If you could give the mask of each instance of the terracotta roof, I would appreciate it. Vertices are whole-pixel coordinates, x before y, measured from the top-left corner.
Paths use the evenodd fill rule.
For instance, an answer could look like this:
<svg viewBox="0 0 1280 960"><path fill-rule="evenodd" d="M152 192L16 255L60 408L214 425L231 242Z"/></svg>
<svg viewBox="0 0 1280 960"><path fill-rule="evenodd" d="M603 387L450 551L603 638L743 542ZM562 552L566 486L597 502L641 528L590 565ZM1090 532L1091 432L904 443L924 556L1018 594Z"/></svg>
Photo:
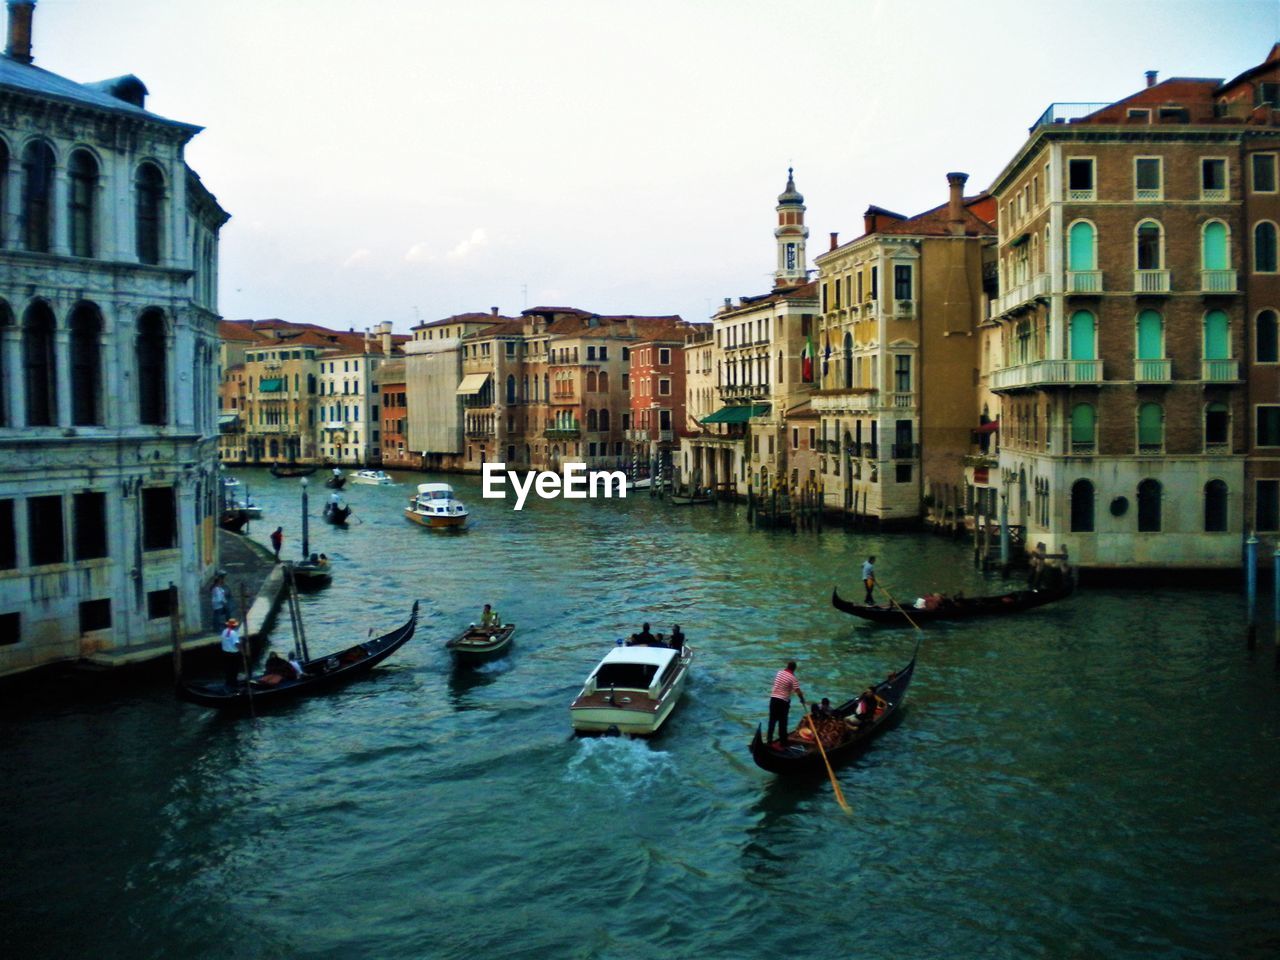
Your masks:
<svg viewBox="0 0 1280 960"><path fill-rule="evenodd" d="M1274 44L1266 59L1262 63L1250 68L1239 75L1222 84L1219 89L1224 92L1240 83L1280 66L1280 42Z"/></svg>
<svg viewBox="0 0 1280 960"><path fill-rule="evenodd" d="M481 339L499 336L506 336L523 335L525 324L523 320L507 318L500 318L498 322L467 335L467 339ZM490 314L489 319L494 319Z"/></svg>
<svg viewBox="0 0 1280 960"><path fill-rule="evenodd" d="M910 218L885 225L878 230L880 234L899 235L950 236L949 203L944 203L939 206ZM985 194L964 198L962 211L965 231L964 236L984 236L996 233L994 225L975 215L971 208L987 199L989 195Z"/></svg>
<svg viewBox="0 0 1280 960"><path fill-rule="evenodd" d="M236 321L220 320L218 327L219 338L224 341L231 340L249 342L254 342L272 339L269 335L254 329L251 325L253 321Z"/></svg>
<svg viewBox="0 0 1280 960"><path fill-rule="evenodd" d="M455 315L437 320L420 323L410 329L416 330L430 328L457 323L491 323L496 320L509 320L514 319L486 311L484 312L469 312Z"/></svg>
<svg viewBox="0 0 1280 960"><path fill-rule="evenodd" d="M723 307L715 316L724 317L744 310L753 309L762 305L796 299L812 299L817 297L817 280L795 286L775 289L769 293L753 296L747 295L739 298L739 304L735 306Z"/></svg>

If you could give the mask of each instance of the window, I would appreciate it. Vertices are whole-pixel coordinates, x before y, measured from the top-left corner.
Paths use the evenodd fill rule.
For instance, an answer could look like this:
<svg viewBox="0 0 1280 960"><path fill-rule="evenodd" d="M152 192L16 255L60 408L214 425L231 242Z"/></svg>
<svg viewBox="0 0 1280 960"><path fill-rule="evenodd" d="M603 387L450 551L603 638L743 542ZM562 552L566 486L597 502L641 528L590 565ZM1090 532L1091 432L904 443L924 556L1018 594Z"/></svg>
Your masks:
<svg viewBox="0 0 1280 960"><path fill-rule="evenodd" d="M1280 406L1268 405L1261 405L1256 408L1256 445L1260 447L1269 447L1280 446Z"/></svg>
<svg viewBox="0 0 1280 960"><path fill-rule="evenodd" d="M1139 453L1159 453L1163 448L1163 428L1164 418L1163 409L1159 403L1142 403L1138 411L1138 441Z"/></svg>
<svg viewBox="0 0 1280 960"><path fill-rule="evenodd" d="M147 594L147 604L148 618L152 620L167 618L172 614L172 601L170 589L165 588L160 590L152 591Z"/></svg>
<svg viewBox="0 0 1280 960"><path fill-rule="evenodd" d="M1215 220L1205 224L1202 231L1202 265L1204 270L1225 270L1230 268L1229 257L1228 234L1226 226L1223 222Z"/></svg>
<svg viewBox="0 0 1280 960"><path fill-rule="evenodd" d="M23 155L23 163L21 228L24 249L36 252L49 252L51 244L52 199L55 161L52 149L46 143L38 141L28 145Z"/></svg>
<svg viewBox="0 0 1280 960"><path fill-rule="evenodd" d="M47 304L40 300L28 309L23 328L23 362L25 378L26 418L27 426L54 426L57 420L56 374L54 344L54 318Z"/></svg>
<svg viewBox="0 0 1280 960"><path fill-rule="evenodd" d="M1089 480L1081 479L1074 482L1071 488L1070 499L1070 532L1094 532L1094 489L1092 484Z"/></svg>
<svg viewBox="0 0 1280 960"><path fill-rule="evenodd" d="M1210 360L1229 359L1231 356L1229 334L1229 327L1227 315L1222 310L1211 310L1204 317L1204 328L1203 359Z"/></svg>
<svg viewBox="0 0 1280 960"><path fill-rule="evenodd" d="M64 528L61 496L41 496L28 499L28 543L31 566L40 566L65 562Z"/></svg>
<svg viewBox="0 0 1280 960"><path fill-rule="evenodd" d="M1203 158L1201 162L1201 199L1208 200L1226 200L1228 196L1226 160L1219 158Z"/></svg>
<svg viewBox="0 0 1280 960"><path fill-rule="evenodd" d="M912 481L913 473L913 464L897 464L895 467L895 482L900 483L908 483Z"/></svg>
<svg viewBox="0 0 1280 960"><path fill-rule="evenodd" d="M135 177L136 251L139 261L145 264L158 264L160 260L164 186L163 177L158 167L154 163L146 162L139 166Z"/></svg>
<svg viewBox="0 0 1280 960"><path fill-rule="evenodd" d="M177 521L175 491L172 487L155 487L142 489L143 535L143 550L171 549L177 545Z"/></svg>
<svg viewBox="0 0 1280 960"><path fill-rule="evenodd" d="M843 345L843 384L846 388L854 386L854 373L853 340L850 334L846 332Z"/></svg>
<svg viewBox="0 0 1280 960"><path fill-rule="evenodd" d="M1280 362L1280 340L1277 335L1278 329L1278 319L1276 311L1267 309L1260 312L1255 320L1256 334L1256 351L1255 358L1257 362L1264 363Z"/></svg>
<svg viewBox="0 0 1280 960"><path fill-rule="evenodd" d="M600 346L598 349L598 357L600 361L604 361L608 360L608 346Z"/></svg>
<svg viewBox="0 0 1280 960"><path fill-rule="evenodd" d="M506 379L506 403L511 404L515 404L517 400L516 383L514 375L508 375ZM376 409L374 415L376 418Z"/></svg>
<svg viewBox="0 0 1280 960"><path fill-rule="evenodd" d="M1135 200L1159 200L1162 196L1162 159L1157 157L1139 157L1134 160L1135 194Z"/></svg>
<svg viewBox="0 0 1280 960"><path fill-rule="evenodd" d="M98 167L95 159L88 151L78 150L72 154L68 167L69 184L68 204L69 245L72 256L88 258L94 256L95 216L95 207L98 182Z"/></svg>
<svg viewBox="0 0 1280 960"><path fill-rule="evenodd" d="M1205 445L1209 452L1214 452L1214 448L1227 448L1223 452L1230 452L1229 421L1229 411L1226 405L1221 403L1210 403L1205 409L1204 432Z"/></svg>
<svg viewBox="0 0 1280 960"><path fill-rule="evenodd" d="M901 301L908 301L913 299L912 269L910 265L900 265L894 265L894 299Z"/></svg>
<svg viewBox="0 0 1280 960"><path fill-rule="evenodd" d="M1095 319L1093 313L1082 310L1074 312L1070 321L1070 360L1092 360L1096 359Z"/></svg>
<svg viewBox="0 0 1280 960"><path fill-rule="evenodd" d="M166 334L163 316L158 310L149 310L140 317L136 345L138 376L139 423L149 425L162 425L166 423L167 414L166 395Z"/></svg>
<svg viewBox="0 0 1280 960"><path fill-rule="evenodd" d="M1127 119L1145 122L1149 122L1150 118L1150 110L1142 108L1129 108L1127 111Z"/></svg>
<svg viewBox="0 0 1280 960"><path fill-rule="evenodd" d="M1255 488L1255 529L1260 532L1272 532L1280 530L1280 480L1257 480Z"/></svg>
<svg viewBox="0 0 1280 960"><path fill-rule="evenodd" d="M663 431L671 431L671 410L663 408L659 410L659 428ZM602 417L607 415L607 411L602 411Z"/></svg>
<svg viewBox="0 0 1280 960"><path fill-rule="evenodd" d="M1137 325L1137 340L1136 357L1140 360L1155 360L1164 358L1163 333L1163 320L1161 314L1156 311L1147 309L1142 311L1139 315Z"/></svg>
<svg viewBox="0 0 1280 960"><path fill-rule="evenodd" d="M1094 171L1094 162L1092 158L1070 158L1068 162L1068 200L1075 201L1095 200Z"/></svg>
<svg viewBox="0 0 1280 960"><path fill-rule="evenodd" d="M1228 528L1228 489L1226 483L1219 479L1213 479L1206 484L1204 490L1204 531L1209 532L1225 532Z"/></svg>
<svg viewBox="0 0 1280 960"><path fill-rule="evenodd" d="M72 425L99 425L102 421L100 411L100 382L101 378L100 347L101 323L97 308L87 304L80 304L72 314L70 340Z"/></svg>
<svg viewBox="0 0 1280 960"><path fill-rule="evenodd" d="M911 369L911 356L907 354L896 354L895 359L895 392L902 393L908 393L912 392Z"/></svg>
<svg viewBox="0 0 1280 960"><path fill-rule="evenodd" d="M1161 528L1161 503L1162 491L1161 484L1153 479L1145 479L1139 483L1137 493L1138 511L1138 532L1159 532Z"/></svg>
<svg viewBox="0 0 1280 960"><path fill-rule="evenodd" d="M15 612L0 614L0 645L13 645L21 642L21 624L20 613Z"/></svg>
<svg viewBox="0 0 1280 960"><path fill-rule="evenodd" d="M668 348L659 348L659 365L669 365L671 362L671 350Z"/></svg>
<svg viewBox="0 0 1280 960"><path fill-rule="evenodd" d="M16 535L13 499L0 499L0 570L16 569L17 565Z"/></svg>
<svg viewBox="0 0 1280 960"><path fill-rule="evenodd" d="M1094 451L1096 422L1094 406L1087 403L1080 403L1072 407L1071 414L1071 432L1072 452L1080 454L1090 454Z"/></svg>
<svg viewBox="0 0 1280 960"><path fill-rule="evenodd" d="M658 384L658 396L671 396L671 382L669 378L660 378Z"/></svg>
<svg viewBox="0 0 1280 960"><path fill-rule="evenodd" d="M596 357L596 348L593 346L588 346L586 349L586 356L588 361L594 361Z"/></svg>
<svg viewBox="0 0 1280 960"><path fill-rule="evenodd" d="M80 633L84 634L92 631L109 629L112 623L111 614L111 601L109 597L97 600L83 601L79 604Z"/></svg>
<svg viewBox="0 0 1280 960"><path fill-rule="evenodd" d="M1273 273L1277 271L1277 229L1274 223L1267 221L1262 221L1255 226L1254 233L1254 271L1262 273Z"/></svg>
<svg viewBox="0 0 1280 960"><path fill-rule="evenodd" d="M1070 227L1068 235L1068 271L1093 271L1096 267L1095 229L1091 223L1084 221L1078 221Z"/></svg>
<svg viewBox="0 0 1280 960"><path fill-rule="evenodd" d="M99 492L86 492L73 495L73 559L77 561L107 557L108 553L106 494Z"/></svg>
<svg viewBox="0 0 1280 960"><path fill-rule="evenodd" d="M1138 226L1136 234L1136 265L1138 270L1156 270L1161 269L1163 264L1162 251L1162 231L1160 225L1153 221L1145 221Z"/></svg>
<svg viewBox="0 0 1280 960"><path fill-rule="evenodd" d="M1269 154L1259 153L1253 155L1251 159L1252 179L1252 190L1257 193L1273 193L1277 191L1277 154Z"/></svg>

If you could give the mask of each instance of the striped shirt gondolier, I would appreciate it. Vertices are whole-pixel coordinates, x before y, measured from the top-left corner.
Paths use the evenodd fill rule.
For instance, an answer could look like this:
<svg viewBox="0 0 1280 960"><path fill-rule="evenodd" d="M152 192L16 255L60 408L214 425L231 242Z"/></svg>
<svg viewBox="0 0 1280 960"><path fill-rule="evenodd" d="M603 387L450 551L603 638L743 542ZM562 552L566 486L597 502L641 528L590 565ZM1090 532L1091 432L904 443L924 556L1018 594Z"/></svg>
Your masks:
<svg viewBox="0 0 1280 960"><path fill-rule="evenodd" d="M782 669L776 674L770 697L789 702L792 693L801 691L794 673L787 669Z"/></svg>

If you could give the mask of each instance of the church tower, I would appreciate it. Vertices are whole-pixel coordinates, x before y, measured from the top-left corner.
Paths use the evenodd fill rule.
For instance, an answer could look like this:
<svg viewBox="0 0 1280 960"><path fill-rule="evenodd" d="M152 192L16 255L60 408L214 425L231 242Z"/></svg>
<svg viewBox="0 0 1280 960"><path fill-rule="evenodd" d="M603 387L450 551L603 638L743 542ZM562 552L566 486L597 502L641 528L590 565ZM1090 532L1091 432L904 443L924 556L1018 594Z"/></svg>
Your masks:
<svg viewBox="0 0 1280 960"><path fill-rule="evenodd" d="M805 206L803 196L794 188L793 169L789 167L786 188L778 198L778 225L775 231L777 246L777 269L775 273L775 289L800 285L806 282L808 278L805 242L809 232L804 223Z"/></svg>

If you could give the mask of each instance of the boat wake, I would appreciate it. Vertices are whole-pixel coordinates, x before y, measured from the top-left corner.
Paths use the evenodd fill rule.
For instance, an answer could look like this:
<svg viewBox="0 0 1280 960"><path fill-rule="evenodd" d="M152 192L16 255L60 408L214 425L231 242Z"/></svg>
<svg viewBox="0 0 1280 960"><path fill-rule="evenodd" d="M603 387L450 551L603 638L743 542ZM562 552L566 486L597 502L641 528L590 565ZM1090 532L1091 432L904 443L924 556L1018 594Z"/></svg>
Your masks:
<svg viewBox="0 0 1280 960"><path fill-rule="evenodd" d="M654 749L643 740L620 737L591 737L576 739L573 744L574 754L570 759L563 780L567 783L613 787L629 798L647 792L651 786L669 778L674 768L674 759L670 753Z"/></svg>

